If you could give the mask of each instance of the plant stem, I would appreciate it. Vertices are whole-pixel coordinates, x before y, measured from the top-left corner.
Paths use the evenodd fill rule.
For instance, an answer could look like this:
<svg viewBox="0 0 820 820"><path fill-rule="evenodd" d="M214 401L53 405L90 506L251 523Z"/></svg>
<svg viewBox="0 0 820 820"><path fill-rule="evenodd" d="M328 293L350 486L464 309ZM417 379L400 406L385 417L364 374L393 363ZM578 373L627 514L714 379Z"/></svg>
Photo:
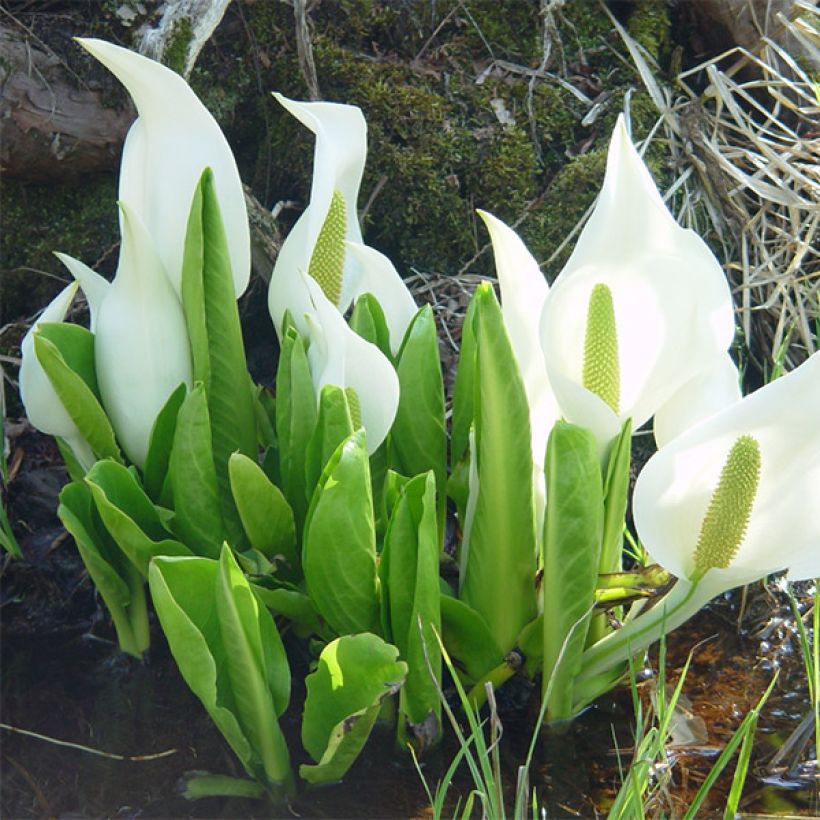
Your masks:
<svg viewBox="0 0 820 820"><path fill-rule="evenodd" d="M581 659L581 670L576 679L578 683L582 683L607 670L648 647L662 635L671 631L694 615L717 593L711 584L694 583L685 579L679 579L673 588L655 606L614 633L597 642L584 653Z"/></svg>

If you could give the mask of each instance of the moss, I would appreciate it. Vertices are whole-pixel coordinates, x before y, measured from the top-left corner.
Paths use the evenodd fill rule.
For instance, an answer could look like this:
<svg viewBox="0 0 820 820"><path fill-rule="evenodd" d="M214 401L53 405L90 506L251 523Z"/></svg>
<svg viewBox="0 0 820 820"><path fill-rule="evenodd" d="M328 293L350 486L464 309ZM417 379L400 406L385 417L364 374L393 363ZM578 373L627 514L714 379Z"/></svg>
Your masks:
<svg viewBox="0 0 820 820"><path fill-rule="evenodd" d="M560 170L551 182L539 207L521 226L520 233L537 260L543 262L551 257L583 216L598 194L603 179L606 162L606 148L602 147L572 159ZM558 274L569 256L574 245L574 240L543 268L550 281Z"/></svg>
<svg viewBox="0 0 820 820"><path fill-rule="evenodd" d="M188 54L188 49L193 36L193 31L190 19L186 17L181 17L174 23L169 40L163 55L164 64L179 74L183 74Z"/></svg>
<svg viewBox="0 0 820 820"><path fill-rule="evenodd" d="M118 239L118 221L116 203L116 187L113 177L102 176L85 181L82 185L26 184L13 180L5 180L0 196L5 240L3 258L3 323L31 315L46 303L70 277L53 253L58 250L72 255L92 266L104 259L100 272L112 272L117 256L111 253Z"/></svg>
<svg viewBox="0 0 820 820"><path fill-rule="evenodd" d="M635 0L632 5L632 9L627 22L627 29L633 38L644 47L655 60L661 63L668 58L671 46L670 29L671 24L668 5L665 0Z"/></svg>

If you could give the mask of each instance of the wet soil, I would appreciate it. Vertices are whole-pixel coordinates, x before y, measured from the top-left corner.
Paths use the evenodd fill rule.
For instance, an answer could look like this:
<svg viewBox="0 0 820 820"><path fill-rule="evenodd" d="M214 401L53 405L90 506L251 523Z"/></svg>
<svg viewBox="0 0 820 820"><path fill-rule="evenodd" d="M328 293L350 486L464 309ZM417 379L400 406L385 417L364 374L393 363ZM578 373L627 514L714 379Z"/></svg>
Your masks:
<svg viewBox="0 0 820 820"><path fill-rule="evenodd" d="M15 440L15 450L25 453L8 488L8 505L26 560L4 562L0 595L3 724L128 758L113 759L4 729L0 732L2 771L2 817L226 817L429 817L426 795L411 761L396 751L390 729L379 727L343 784L300 791L290 806L275 807L260 801L216 798L189 803L177 790L184 773L195 770L242 776L238 763L177 671L160 630L153 624L152 649L142 664L118 652L110 622L89 581L73 544L55 519L56 495L65 478L50 442L34 433L22 432ZM776 668L782 669L775 691L762 715L742 807L748 813L812 817L820 814L812 740L770 763L810 710L793 622L786 598L774 584L749 588L742 629L738 629L739 593L718 601L670 638L666 666L668 681L674 684L691 650L694 654L684 690L687 700L663 775L669 778L652 809L673 817L688 805L726 742L764 690ZM549 817L603 817L621 781L619 764L628 765L634 722L630 693L624 686L599 701L563 732L542 733L529 779ZM512 681L498 697L503 726L502 755L505 782L512 795L518 766L526 755L537 705L526 682ZM291 642L295 695L283 721L295 766L306 761L299 742L300 682L307 660L296 642ZM451 737L422 764L431 788L443 777L456 749ZM700 817L720 816L734 766L730 764ZM456 774L446 815L450 816L471 787L466 770ZM653 678L639 684L644 707L650 708Z"/></svg>

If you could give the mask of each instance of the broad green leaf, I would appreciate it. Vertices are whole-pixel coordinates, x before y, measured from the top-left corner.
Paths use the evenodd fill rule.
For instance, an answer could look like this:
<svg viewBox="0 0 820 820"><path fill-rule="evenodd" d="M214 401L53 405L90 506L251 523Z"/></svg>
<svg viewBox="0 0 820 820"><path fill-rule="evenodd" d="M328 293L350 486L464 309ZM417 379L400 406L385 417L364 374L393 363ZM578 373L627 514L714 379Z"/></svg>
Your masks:
<svg viewBox="0 0 820 820"><path fill-rule="evenodd" d="M228 659L228 676L232 689L236 715L250 744L260 757L268 782L285 783L290 775L289 753L277 719L287 707L290 696L290 672L281 639L271 616L258 600L238 566L229 547L225 545L222 549L216 588L216 608L222 642Z"/></svg>
<svg viewBox="0 0 820 820"><path fill-rule="evenodd" d="M356 301L349 322L350 327L361 337L375 345L392 363L393 358L390 346L389 330L383 310L375 296L370 293L363 293Z"/></svg>
<svg viewBox="0 0 820 820"><path fill-rule="evenodd" d="M622 568L623 532L628 497L630 478L631 434L631 420L627 420L618 436L611 445L604 484L604 516L602 544L599 573L619 572Z"/></svg>
<svg viewBox="0 0 820 820"><path fill-rule="evenodd" d="M536 616L535 574L536 570L536 535L532 479L533 467L528 404L522 378L503 321L501 310L491 286L487 284L479 287L474 297L477 352L475 379L475 425L478 486L474 517L462 548L468 550L460 597L482 615L502 649L509 652L520 630Z"/></svg>
<svg viewBox="0 0 820 820"><path fill-rule="evenodd" d="M342 778L355 760L367 739L384 700L400 688L407 672L407 665L398 659L398 649L374 635L365 633L336 639L322 650L316 671L306 678L307 695L302 724L302 743L317 765L300 765L300 775L310 783L334 782Z"/></svg>
<svg viewBox="0 0 820 820"><path fill-rule="evenodd" d="M73 482L64 487L60 494L58 516L75 541L79 552L88 573L110 612L115 626L120 647L123 651L138 657L149 647L150 637L143 580L138 571L121 552L105 530L97 514L90 489L82 482Z"/></svg>
<svg viewBox="0 0 820 820"><path fill-rule="evenodd" d="M376 631L379 620L379 588L376 567L375 535L369 467L363 430L358 430L342 443L328 462L313 496L305 525L302 562L308 593L323 617L338 634Z"/></svg>
<svg viewBox="0 0 820 820"><path fill-rule="evenodd" d="M230 661L222 642L216 602L216 589L219 566L217 561L204 558L156 558L149 567L149 584L155 609L175 660L185 681L204 706L248 773L265 782L260 757L253 749L237 717L228 669Z"/></svg>
<svg viewBox="0 0 820 820"><path fill-rule="evenodd" d="M559 420L553 428L548 441L545 467L548 496L544 527L543 551L544 574L542 583L544 632L543 691L552 682L547 714L550 720L566 719L573 715L573 683L580 667L597 580L603 522L603 489L596 439L591 431Z"/></svg>
<svg viewBox="0 0 820 820"><path fill-rule="evenodd" d="M175 534L196 554L212 557L218 557L223 537L223 525L211 446L211 426L209 421L207 401L203 384L198 382L188 394L179 410L169 464L169 468L175 513L173 524Z"/></svg>
<svg viewBox="0 0 820 820"><path fill-rule="evenodd" d="M400 695L399 710L399 742L403 746L410 735L422 750L439 739L441 728L441 706L436 683L441 681L441 654L436 632L441 633L441 619L439 585L439 548L434 474L430 471L409 481L393 511L386 534L379 570L381 581L383 619L386 635L398 648L402 658L408 662L408 677ZM431 677L428 662L432 668L436 680Z"/></svg>
<svg viewBox="0 0 820 820"><path fill-rule="evenodd" d="M95 367L94 350L94 335L84 327L74 324L60 322L58 323L42 323L38 325L37 332L56 346L69 368L82 378L85 383L100 401L100 396Z"/></svg>
<svg viewBox="0 0 820 820"><path fill-rule="evenodd" d="M170 455L173 443L178 414L187 392L187 387L183 382L171 394L155 420L151 433L143 473L144 482L147 493L156 503L160 503L168 471Z"/></svg>
<svg viewBox="0 0 820 820"><path fill-rule="evenodd" d="M477 365L477 345L474 328L475 315L477 304L476 293L469 304L462 328L459 360L453 390L453 400L450 465L458 464L467 453L469 440L469 432L474 419L475 381L475 373Z"/></svg>
<svg viewBox="0 0 820 820"><path fill-rule="evenodd" d="M111 458L122 463L122 456L116 441L114 432L102 406L94 392L84 379L69 366L57 346L38 331L34 335L34 346L37 357L69 415L98 458Z"/></svg>
<svg viewBox="0 0 820 820"><path fill-rule="evenodd" d="M355 429L346 392L342 388L332 385L325 385L320 392L318 420L308 445L306 456L306 488L309 494L312 494L324 468L342 441L348 438Z"/></svg>
<svg viewBox="0 0 820 820"><path fill-rule="evenodd" d="M306 488L306 452L317 420L317 403L304 344L294 327L288 327L283 336L276 381L276 428L279 450L279 471L282 489L294 512L297 530L297 536L301 535L308 505L308 496Z"/></svg>
<svg viewBox="0 0 820 820"><path fill-rule="evenodd" d="M465 671L470 683L480 679L503 660L505 654L498 645L484 618L467 604L451 596L442 594L440 600L442 631L442 639L447 650L456 664Z"/></svg>
<svg viewBox="0 0 820 820"><path fill-rule="evenodd" d="M152 557L166 555L192 555L189 548L173 539L162 523L154 506L131 472L123 466L111 460L104 460L96 463L84 478L91 491L96 507L104 526L115 542L143 577L147 577L148 566Z"/></svg>
<svg viewBox="0 0 820 820"><path fill-rule="evenodd" d="M293 512L280 490L267 477L257 463L246 456L236 452L229 461L229 472L232 490L242 523L251 545L268 558L282 556L293 568L299 565L296 549L296 536Z"/></svg>
<svg viewBox="0 0 820 820"><path fill-rule="evenodd" d="M437 504L438 531L443 532L445 500L447 445L444 392L440 361L437 330L432 310L428 304L419 310L407 330L397 357L397 370L400 386L400 400L395 420L390 435L390 467L405 475L414 476L429 470L434 473L438 495Z"/></svg>
<svg viewBox="0 0 820 820"><path fill-rule="evenodd" d="M201 381L205 387L212 435L213 458L223 519L228 532L234 539L240 536L241 526L230 490L228 463L230 455L236 451L255 457L257 438L253 386L248 374L227 243L211 169L206 168L194 193L186 234L182 276L182 301L191 342L195 381Z"/></svg>

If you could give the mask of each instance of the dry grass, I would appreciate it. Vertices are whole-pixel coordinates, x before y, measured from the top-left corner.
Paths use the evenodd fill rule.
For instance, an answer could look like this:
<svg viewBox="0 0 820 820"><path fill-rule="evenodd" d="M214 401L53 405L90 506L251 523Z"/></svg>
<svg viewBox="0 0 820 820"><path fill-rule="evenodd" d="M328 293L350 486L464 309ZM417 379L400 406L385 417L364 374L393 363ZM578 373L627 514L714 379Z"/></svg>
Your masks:
<svg viewBox="0 0 820 820"><path fill-rule="evenodd" d="M666 196L681 222L705 234L715 234L722 246L722 256L734 288L740 327L748 353L763 372L770 372L777 361L790 370L816 350L820 309L820 249L817 238L820 221L820 106L816 86L803 63L820 67L820 12L811 3L798 0L792 18L761 21L764 33L754 52L738 47L675 77L675 90L660 85L657 69L635 41L613 20L660 114L659 124L681 173ZM800 62L778 45L785 35L800 43L805 55ZM706 81L706 89L696 92L694 84ZM778 42L765 31L779 30Z"/></svg>

